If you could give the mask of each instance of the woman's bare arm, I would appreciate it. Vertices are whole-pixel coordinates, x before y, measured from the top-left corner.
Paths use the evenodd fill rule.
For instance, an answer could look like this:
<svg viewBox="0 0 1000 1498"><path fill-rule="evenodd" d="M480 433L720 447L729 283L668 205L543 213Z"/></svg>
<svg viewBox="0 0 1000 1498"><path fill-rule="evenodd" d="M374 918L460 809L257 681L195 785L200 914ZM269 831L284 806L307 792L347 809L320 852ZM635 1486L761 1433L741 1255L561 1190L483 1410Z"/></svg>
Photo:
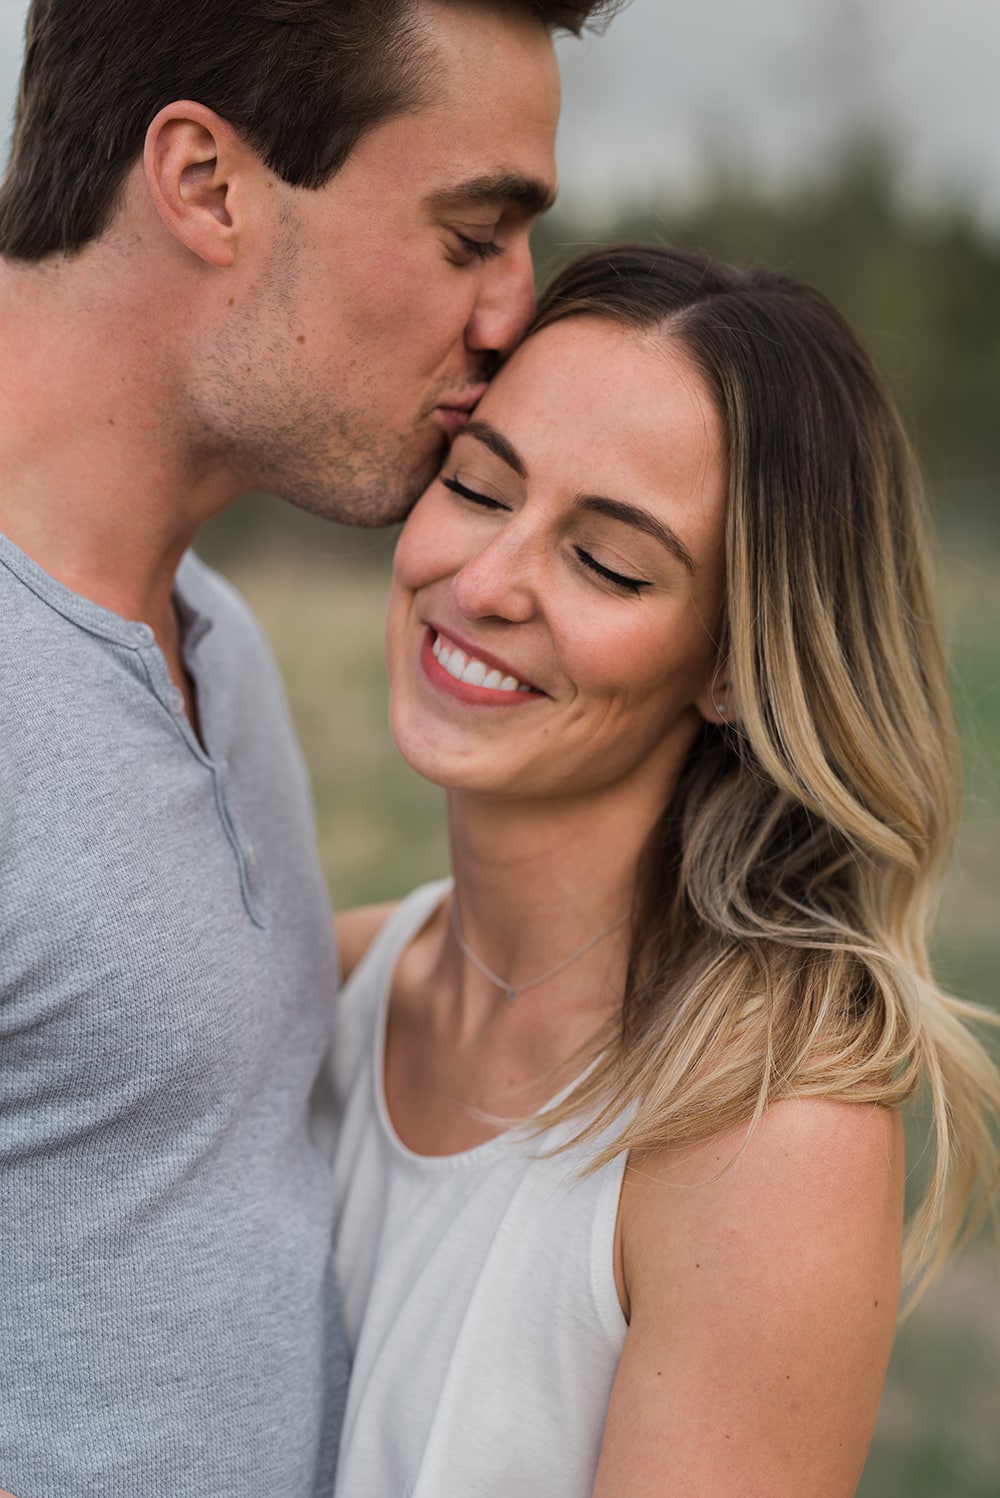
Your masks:
<svg viewBox="0 0 1000 1498"><path fill-rule="evenodd" d="M663 1152L629 1165L621 1208L621 1266L630 1324L610 1404L593 1498L850 1498L856 1490L872 1433L894 1330L898 1304L904 1164L900 1119L883 1108L794 1099L771 1107L730 1169L743 1137L741 1130L679 1155Z"/></svg>

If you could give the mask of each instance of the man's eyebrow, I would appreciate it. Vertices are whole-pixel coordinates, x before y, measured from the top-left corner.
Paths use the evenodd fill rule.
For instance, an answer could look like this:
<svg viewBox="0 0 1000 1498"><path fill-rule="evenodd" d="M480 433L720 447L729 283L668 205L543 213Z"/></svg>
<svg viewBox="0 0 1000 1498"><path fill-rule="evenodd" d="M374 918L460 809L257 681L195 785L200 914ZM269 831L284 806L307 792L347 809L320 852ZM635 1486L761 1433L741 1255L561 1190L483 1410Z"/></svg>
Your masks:
<svg viewBox="0 0 1000 1498"><path fill-rule="evenodd" d="M688 549L674 530L647 510L622 501L599 495L580 495L576 501L577 508L606 516L632 526L657 539L692 575L698 570Z"/></svg>
<svg viewBox="0 0 1000 1498"><path fill-rule="evenodd" d="M459 437L470 436L476 438L510 468L524 481L527 477L527 468L522 458L509 441L500 433L486 422L472 417L460 430Z"/></svg>
<svg viewBox="0 0 1000 1498"><path fill-rule="evenodd" d="M533 217L545 212L554 203L555 193L551 186L540 180L515 173L500 173L471 178L433 193L429 200L432 208L439 212L470 206L490 206L501 205L514 207Z"/></svg>

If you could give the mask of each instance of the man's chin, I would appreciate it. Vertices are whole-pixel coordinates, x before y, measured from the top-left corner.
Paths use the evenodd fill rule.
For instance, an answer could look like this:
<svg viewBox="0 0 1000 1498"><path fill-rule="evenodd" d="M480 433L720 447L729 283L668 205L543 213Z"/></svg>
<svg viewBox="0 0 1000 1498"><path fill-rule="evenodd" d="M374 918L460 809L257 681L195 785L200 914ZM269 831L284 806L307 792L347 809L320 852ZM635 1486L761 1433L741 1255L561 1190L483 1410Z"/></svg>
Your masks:
<svg viewBox="0 0 1000 1498"><path fill-rule="evenodd" d="M342 465L322 488L313 481L285 483L277 492L290 503L306 511L336 523L364 528L382 528L401 523L437 474L447 446L443 439L418 459L411 455L396 466L380 471L361 471Z"/></svg>

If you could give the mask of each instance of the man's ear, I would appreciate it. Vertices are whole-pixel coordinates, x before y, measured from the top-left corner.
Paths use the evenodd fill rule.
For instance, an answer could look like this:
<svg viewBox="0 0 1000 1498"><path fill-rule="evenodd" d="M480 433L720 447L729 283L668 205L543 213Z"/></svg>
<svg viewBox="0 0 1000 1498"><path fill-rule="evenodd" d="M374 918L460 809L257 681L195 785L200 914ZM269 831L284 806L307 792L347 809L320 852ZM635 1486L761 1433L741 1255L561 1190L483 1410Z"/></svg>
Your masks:
<svg viewBox="0 0 1000 1498"><path fill-rule="evenodd" d="M246 176L263 170L262 164L232 126L202 104L179 100L162 108L148 127L142 164L150 195L164 224L181 244L209 265L224 268L234 263L240 231Z"/></svg>

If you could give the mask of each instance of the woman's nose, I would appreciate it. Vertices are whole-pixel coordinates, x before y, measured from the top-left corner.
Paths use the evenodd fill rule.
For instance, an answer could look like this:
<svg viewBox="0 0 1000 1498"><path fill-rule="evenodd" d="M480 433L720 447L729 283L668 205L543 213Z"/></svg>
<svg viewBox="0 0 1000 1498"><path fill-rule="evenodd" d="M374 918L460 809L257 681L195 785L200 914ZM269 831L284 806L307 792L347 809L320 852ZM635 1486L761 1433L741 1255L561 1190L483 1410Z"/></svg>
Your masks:
<svg viewBox="0 0 1000 1498"><path fill-rule="evenodd" d="M509 531L497 537L464 564L454 577L453 592L456 603L462 614L471 619L494 617L523 623L537 612L538 586L538 568L526 546L519 544Z"/></svg>

